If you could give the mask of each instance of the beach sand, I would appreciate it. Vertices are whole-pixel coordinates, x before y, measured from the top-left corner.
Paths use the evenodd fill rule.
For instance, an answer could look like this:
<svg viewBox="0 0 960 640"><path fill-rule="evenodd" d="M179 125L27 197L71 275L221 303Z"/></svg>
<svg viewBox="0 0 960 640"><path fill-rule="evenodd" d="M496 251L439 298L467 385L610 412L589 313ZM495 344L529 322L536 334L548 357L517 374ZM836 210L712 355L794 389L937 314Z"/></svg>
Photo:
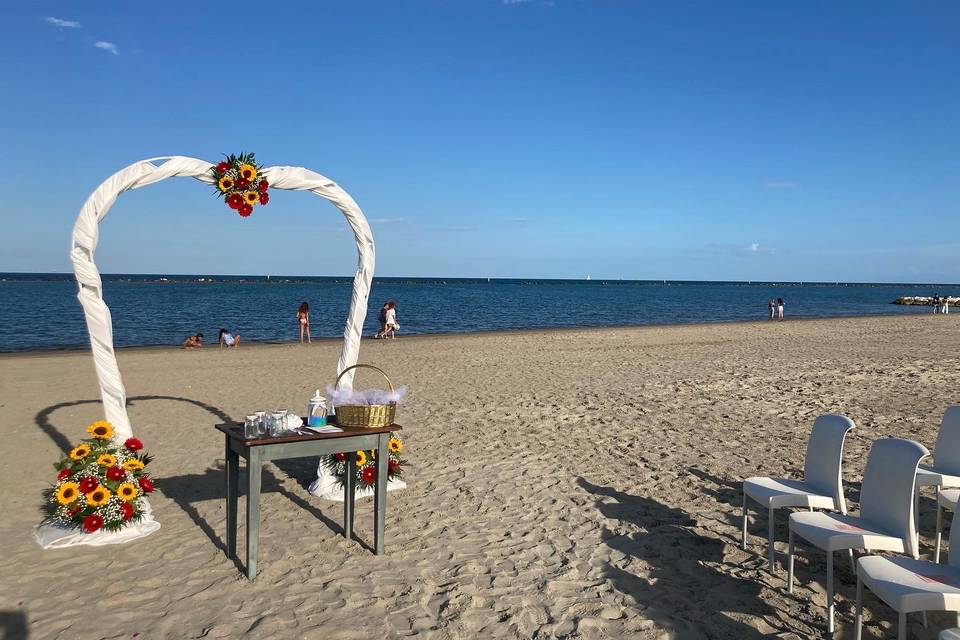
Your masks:
<svg viewBox="0 0 960 640"><path fill-rule="evenodd" d="M412 390L397 419L405 428L408 488L388 496L386 555L379 557L339 535L342 505L313 498L304 489L316 474L309 459L266 465L258 578L250 584L224 552L223 439L212 425L262 407L304 409L314 389L332 382L339 344L243 346L237 351L125 350L118 352L135 432L157 458L151 467L160 487L151 500L162 530L141 541L123 546L42 551L32 539L41 491L53 477L51 463L101 415L92 358L86 352L0 356L0 425L3 435L0 614L7 629L27 628L30 638L552 638L741 638L814 636L824 623L824 553L800 548L795 595L785 593L785 570L765 572L766 515L751 518L749 547L739 550L740 481L747 476L797 474L812 421L823 412L844 412L859 425L847 443L844 474L850 499L855 498L871 441L888 435L912 438L932 447L943 410L960 399L960 321L956 316L916 316L405 338L363 342L360 361L378 365ZM839 637L852 637L854 581L846 562L837 562ZM865 638L894 637L895 613L868 595ZM910 637L932 638L954 618L937 612L928 631L911 615ZM368 544L373 540L370 500L357 511L357 534ZM929 494L921 505L925 555L929 556L934 509ZM786 540L786 515L781 513L777 537ZM357 386L377 381L364 373Z"/></svg>

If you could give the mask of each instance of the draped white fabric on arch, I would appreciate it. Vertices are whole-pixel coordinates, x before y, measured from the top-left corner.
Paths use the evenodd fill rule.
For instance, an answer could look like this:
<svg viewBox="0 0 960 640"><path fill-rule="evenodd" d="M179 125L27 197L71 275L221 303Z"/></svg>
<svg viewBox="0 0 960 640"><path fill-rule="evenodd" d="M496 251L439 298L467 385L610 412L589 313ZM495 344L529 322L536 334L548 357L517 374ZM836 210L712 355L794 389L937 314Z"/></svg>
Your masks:
<svg viewBox="0 0 960 640"><path fill-rule="evenodd" d="M192 177L202 182L213 183L209 170L214 163L184 156L171 156L140 161L121 170L108 178L90 195L80 211L74 227L70 254L79 288L78 298L84 310L106 420L114 425L114 439L121 442L133 435L126 407L126 393L115 357L110 310L103 298L101 277L94 260L99 234L99 225L121 193L146 186L171 177ZM262 170L272 189L302 190L309 191L331 202L342 212L354 233L358 254L358 261L350 306L344 332L344 340L337 367L337 374L357 362L375 261L375 247L369 224L356 202L332 180L305 168L278 166ZM35 538L45 548L67 547L78 544L101 545L127 542L150 534L160 528L147 505L147 515L142 521L117 533L101 531L91 534L46 525L37 528ZM354 370L344 376L341 385L352 386Z"/></svg>

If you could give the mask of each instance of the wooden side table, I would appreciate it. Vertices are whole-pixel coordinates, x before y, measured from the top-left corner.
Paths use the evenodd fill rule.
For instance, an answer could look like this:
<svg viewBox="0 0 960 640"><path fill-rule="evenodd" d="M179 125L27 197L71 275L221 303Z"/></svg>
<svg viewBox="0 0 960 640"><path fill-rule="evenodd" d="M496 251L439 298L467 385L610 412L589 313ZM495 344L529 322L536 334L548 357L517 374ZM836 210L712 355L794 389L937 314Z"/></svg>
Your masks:
<svg viewBox="0 0 960 640"><path fill-rule="evenodd" d="M344 502L344 537L352 539L355 490L355 451L360 450L377 450L377 460L389 460L388 443L391 432L400 431L402 427L394 424L384 428L366 428L344 427L342 432L329 434L297 433L275 437L245 438L242 424L231 423L215 425L225 436L227 523L227 556L236 558L237 516L239 469L239 457L246 459L248 471L246 534L246 569L248 579L254 580L257 572L257 562L260 515L261 476L263 463L272 460L306 457L316 457L342 452L347 454L347 466ZM374 500L374 554L383 554L388 473L388 464L378 464Z"/></svg>

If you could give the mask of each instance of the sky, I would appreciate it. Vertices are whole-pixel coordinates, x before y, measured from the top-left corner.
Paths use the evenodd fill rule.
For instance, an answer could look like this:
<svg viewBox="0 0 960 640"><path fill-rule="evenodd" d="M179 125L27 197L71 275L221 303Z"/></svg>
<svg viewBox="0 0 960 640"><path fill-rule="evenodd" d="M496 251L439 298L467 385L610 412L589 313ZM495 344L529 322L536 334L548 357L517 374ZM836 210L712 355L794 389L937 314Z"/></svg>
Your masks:
<svg viewBox="0 0 960 640"><path fill-rule="evenodd" d="M960 4L953 2L643 2L639 0L498 0L178 3L36 2L7 5L0 30L0 191L0 271L69 272L69 238L75 216L89 193L113 172L142 159L179 154L216 162L225 154L253 151L262 164L303 166L330 177L354 197L371 222L377 247L377 276L926 282L960 283ZM351 234L338 209L311 194L277 191L269 204L243 220L214 197L209 184L179 177L122 195L103 223L95 261L103 273L350 275L357 260Z"/></svg>

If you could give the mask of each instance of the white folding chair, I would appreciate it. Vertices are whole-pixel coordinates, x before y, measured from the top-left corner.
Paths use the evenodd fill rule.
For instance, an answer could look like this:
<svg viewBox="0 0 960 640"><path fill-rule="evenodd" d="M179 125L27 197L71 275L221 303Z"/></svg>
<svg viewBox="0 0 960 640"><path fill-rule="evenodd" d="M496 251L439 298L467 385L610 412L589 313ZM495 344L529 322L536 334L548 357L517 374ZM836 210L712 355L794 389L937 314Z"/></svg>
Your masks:
<svg viewBox="0 0 960 640"><path fill-rule="evenodd" d="M846 506L841 483L841 470L843 446L847 433L856 426L850 418L837 414L820 415L815 421L806 449L803 480L754 477L746 479L743 483L742 547L746 550L747 536L748 497L768 508L768 545L769 569L772 574L775 570L774 515L776 509L787 507L819 508L839 511L846 514Z"/></svg>
<svg viewBox="0 0 960 640"><path fill-rule="evenodd" d="M938 640L960 640L960 628L955 628L951 629L943 630L939 633Z"/></svg>
<svg viewBox="0 0 960 640"><path fill-rule="evenodd" d="M918 553L917 534L914 507L915 478L919 461L929 454L926 448L914 441L890 438L874 442L870 452L861 487L860 516L853 516L823 512L804 512L791 514L789 522L788 573L788 593L793 591L795 536L827 552L826 581L828 616L827 631L833 633L834 621L833 555L835 551L859 549L908 553L916 558Z"/></svg>
<svg viewBox="0 0 960 640"><path fill-rule="evenodd" d="M960 553L950 554L948 565L902 556L869 556L858 559L855 634L855 640L861 639L863 590L864 585L898 613L898 639L906 639L906 615L911 612L922 611L951 611L958 612L957 624L960 624ZM951 549L960 549L960 521L955 513L949 543Z"/></svg>
<svg viewBox="0 0 960 640"><path fill-rule="evenodd" d="M940 488L949 488L960 487L960 405L955 405L947 408L944 414L933 451L933 464L919 466L917 474L917 486L936 486Z"/></svg>

